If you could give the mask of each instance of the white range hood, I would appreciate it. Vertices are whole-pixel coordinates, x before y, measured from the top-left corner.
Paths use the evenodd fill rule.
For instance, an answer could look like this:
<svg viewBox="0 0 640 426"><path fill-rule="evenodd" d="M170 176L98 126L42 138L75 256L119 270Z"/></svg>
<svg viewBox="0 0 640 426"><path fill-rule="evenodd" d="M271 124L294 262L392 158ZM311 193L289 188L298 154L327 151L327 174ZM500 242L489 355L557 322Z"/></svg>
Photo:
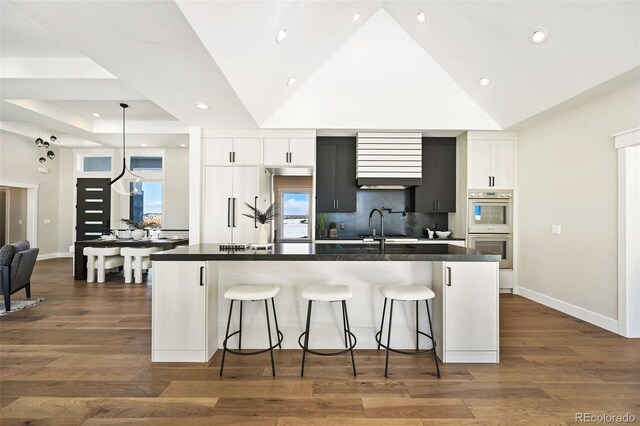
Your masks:
<svg viewBox="0 0 640 426"><path fill-rule="evenodd" d="M357 133L357 165L356 169L357 185L362 189L403 189L413 186L418 186L422 184L422 133Z"/></svg>

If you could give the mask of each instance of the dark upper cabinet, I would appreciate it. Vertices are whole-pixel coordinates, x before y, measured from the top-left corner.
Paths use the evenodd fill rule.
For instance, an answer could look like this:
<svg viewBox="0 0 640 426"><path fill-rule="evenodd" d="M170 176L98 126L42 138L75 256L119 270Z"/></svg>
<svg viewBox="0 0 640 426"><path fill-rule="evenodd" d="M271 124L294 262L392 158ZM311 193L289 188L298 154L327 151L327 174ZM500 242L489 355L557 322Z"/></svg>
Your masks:
<svg viewBox="0 0 640 426"><path fill-rule="evenodd" d="M355 212L357 188L356 181L356 137L318 137L316 153L316 211L321 212Z"/></svg>
<svg viewBox="0 0 640 426"><path fill-rule="evenodd" d="M422 165L423 181L422 185L410 189L410 198L411 212L433 213L456 212L456 138L423 138L422 155Z"/></svg>

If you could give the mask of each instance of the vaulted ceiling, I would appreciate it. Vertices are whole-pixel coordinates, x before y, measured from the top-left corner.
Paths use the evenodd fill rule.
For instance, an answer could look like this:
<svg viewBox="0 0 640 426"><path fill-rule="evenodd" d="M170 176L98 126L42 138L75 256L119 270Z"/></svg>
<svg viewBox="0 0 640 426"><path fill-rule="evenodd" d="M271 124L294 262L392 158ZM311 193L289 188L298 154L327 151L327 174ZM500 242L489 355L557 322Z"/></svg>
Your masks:
<svg viewBox="0 0 640 426"><path fill-rule="evenodd" d="M502 1L185 1L2 1L0 8L1 131L34 138L49 128L61 134L60 143L70 146L119 145L121 126L120 101L132 105L127 112L128 141L134 145L177 147L188 142L189 126L212 128L301 128L346 130L401 129L435 132L515 128L544 114L640 76L640 1L572 1L568 2ZM542 45L530 42L531 33L542 26L549 36ZM285 28L287 38L277 44L276 33ZM425 23L415 19L419 10L425 12ZM488 86L479 85L481 76L491 79ZM197 102L209 105L207 111L194 107Z"/></svg>

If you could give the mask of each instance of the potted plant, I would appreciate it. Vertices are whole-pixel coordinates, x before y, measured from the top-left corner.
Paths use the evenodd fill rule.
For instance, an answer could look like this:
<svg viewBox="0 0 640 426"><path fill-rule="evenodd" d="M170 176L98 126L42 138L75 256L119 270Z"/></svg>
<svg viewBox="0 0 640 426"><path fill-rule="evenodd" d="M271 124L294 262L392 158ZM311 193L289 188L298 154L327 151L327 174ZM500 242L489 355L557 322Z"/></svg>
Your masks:
<svg viewBox="0 0 640 426"><path fill-rule="evenodd" d="M323 214L318 215L317 221L318 233L317 237L320 238L327 238L328 234L327 225L328 218L328 214L325 213Z"/></svg>
<svg viewBox="0 0 640 426"><path fill-rule="evenodd" d="M146 233L145 229L160 229L161 225L157 223L149 221L141 220L143 221L137 221L123 218L120 220L132 230L131 235L132 240L140 240L145 237Z"/></svg>
<svg viewBox="0 0 640 426"><path fill-rule="evenodd" d="M333 222L332 221L329 225L329 237L332 238L337 238L337 223Z"/></svg>
<svg viewBox="0 0 640 426"><path fill-rule="evenodd" d="M244 203L249 209L251 213L243 213L244 216L254 220L258 224L258 245L267 245L269 242L269 234L266 225L274 220L277 213L276 203L271 204L265 211L262 211L256 207L248 203Z"/></svg>

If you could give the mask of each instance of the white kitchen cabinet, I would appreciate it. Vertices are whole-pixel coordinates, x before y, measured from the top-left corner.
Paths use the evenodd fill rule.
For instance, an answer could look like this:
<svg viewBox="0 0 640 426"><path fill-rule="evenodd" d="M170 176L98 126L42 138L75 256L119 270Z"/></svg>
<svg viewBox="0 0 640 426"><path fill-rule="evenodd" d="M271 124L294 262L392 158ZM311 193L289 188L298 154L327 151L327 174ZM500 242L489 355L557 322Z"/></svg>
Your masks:
<svg viewBox="0 0 640 426"><path fill-rule="evenodd" d="M499 349L498 262L435 262L433 268L433 289L436 294L433 305L434 331L438 344L437 353L443 362L499 362Z"/></svg>
<svg viewBox="0 0 640 426"><path fill-rule="evenodd" d="M257 241L257 224L252 220L242 215L250 212L245 203L254 206L258 206L259 186L259 171L257 166L222 166L220 167L206 167L205 174L205 195L203 217L203 243L253 243Z"/></svg>
<svg viewBox="0 0 640 426"><path fill-rule="evenodd" d="M264 138L264 162L265 166L281 166L285 165L292 166L313 166L315 162L315 140L310 138Z"/></svg>
<svg viewBox="0 0 640 426"><path fill-rule="evenodd" d="M228 137L224 138L205 138L205 166L250 165L258 165L260 156L260 138L233 138Z"/></svg>
<svg viewBox="0 0 640 426"><path fill-rule="evenodd" d="M513 189L514 161L514 141L510 139L496 139L492 140L486 139L481 140L468 140L468 167L467 171L468 179L468 187L471 189Z"/></svg>
<svg viewBox="0 0 640 426"><path fill-rule="evenodd" d="M207 263L200 261L179 262L173 261L153 261L154 281L152 288L152 362L180 361L185 362L207 362L217 350L217 265L212 263L212 268L207 268Z"/></svg>

